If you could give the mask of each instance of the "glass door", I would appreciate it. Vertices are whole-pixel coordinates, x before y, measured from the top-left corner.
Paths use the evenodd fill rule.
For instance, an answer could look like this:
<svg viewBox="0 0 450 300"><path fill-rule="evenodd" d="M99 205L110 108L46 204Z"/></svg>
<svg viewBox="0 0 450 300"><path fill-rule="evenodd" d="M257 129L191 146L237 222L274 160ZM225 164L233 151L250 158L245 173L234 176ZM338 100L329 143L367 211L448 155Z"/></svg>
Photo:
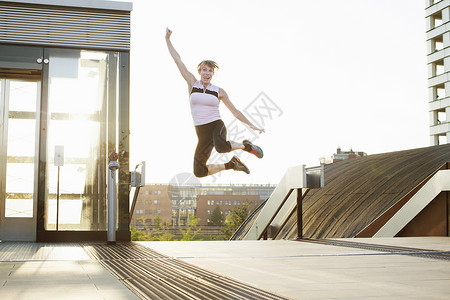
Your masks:
<svg viewBox="0 0 450 300"><path fill-rule="evenodd" d="M0 145L1 149L0 162L0 240L17 241L36 241L36 222L38 163L38 141L40 86L40 81L8 79L0 79Z"/></svg>

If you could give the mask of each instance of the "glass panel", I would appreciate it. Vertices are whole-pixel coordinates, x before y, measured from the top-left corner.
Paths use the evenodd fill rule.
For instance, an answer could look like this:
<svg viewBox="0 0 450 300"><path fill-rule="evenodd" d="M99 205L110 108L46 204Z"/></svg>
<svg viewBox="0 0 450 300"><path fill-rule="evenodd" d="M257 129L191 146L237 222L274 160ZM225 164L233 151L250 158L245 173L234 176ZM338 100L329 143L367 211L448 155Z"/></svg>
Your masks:
<svg viewBox="0 0 450 300"><path fill-rule="evenodd" d="M10 81L8 103L7 140L7 152L5 200L5 217L33 218L33 211L35 157L36 121L37 89L37 82Z"/></svg>
<svg viewBox="0 0 450 300"><path fill-rule="evenodd" d="M19 159L23 162L31 157L34 157L35 153L35 148L36 120L19 119L17 118L15 119L11 118L11 111L8 123L8 140L7 149L8 157L17 161Z"/></svg>
<svg viewBox="0 0 450 300"><path fill-rule="evenodd" d="M50 49L49 75L49 126L47 134L48 164L48 183L46 202L46 230L56 230L57 205L58 167L54 165L54 152L56 144L64 147L64 165L60 167L59 188L59 205L58 230L106 230L106 192L107 158L106 151L107 89L108 53L93 51L57 49Z"/></svg>
<svg viewBox="0 0 450 300"><path fill-rule="evenodd" d="M37 82L31 82L11 81L10 90L10 94L9 109L10 113L14 111L32 112L36 112L36 102L37 90Z"/></svg>
<svg viewBox="0 0 450 300"><path fill-rule="evenodd" d="M33 216L33 199L6 199L6 204L5 202L6 207L5 212L5 217L10 218L32 218Z"/></svg>

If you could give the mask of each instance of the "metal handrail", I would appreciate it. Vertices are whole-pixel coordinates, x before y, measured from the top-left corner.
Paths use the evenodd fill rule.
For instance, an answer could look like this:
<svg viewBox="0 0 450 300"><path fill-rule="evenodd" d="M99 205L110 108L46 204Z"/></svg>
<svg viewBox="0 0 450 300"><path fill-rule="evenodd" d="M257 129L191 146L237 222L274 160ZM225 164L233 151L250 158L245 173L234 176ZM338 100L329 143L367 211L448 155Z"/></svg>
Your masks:
<svg viewBox="0 0 450 300"><path fill-rule="evenodd" d="M292 193L294 189L290 189L287 194L284 198L273 215L264 228L261 233L258 237L257 240L259 240L264 236L266 235L267 231L270 226L272 222L275 218L279 212L286 202L289 197Z"/></svg>
<svg viewBox="0 0 450 300"><path fill-rule="evenodd" d="M296 211L298 212L297 207L298 209L298 204L296 204L293 208L289 215L287 216L285 220L282 224L278 230L272 238L272 239L276 239L276 238L280 233L282 230L286 225L289 220ZM302 190L302 198L303 198L307 195L310 190L309 188L306 188L304 194ZM301 215L303 211L301 209Z"/></svg>
<svg viewBox="0 0 450 300"><path fill-rule="evenodd" d="M303 198L306 196L310 189L306 188L304 194L302 188L293 188L289 190L289 191L265 227L257 239L259 240L262 238L267 239L267 232L271 224L294 190L297 190L297 204L293 208L288 216L284 221L280 227L272 238L275 239L281 231L284 226L286 225L287 221L291 218L295 211L297 211L297 231L298 231L297 235L298 239L303 238L302 205ZM300 207L300 209L296 208Z"/></svg>

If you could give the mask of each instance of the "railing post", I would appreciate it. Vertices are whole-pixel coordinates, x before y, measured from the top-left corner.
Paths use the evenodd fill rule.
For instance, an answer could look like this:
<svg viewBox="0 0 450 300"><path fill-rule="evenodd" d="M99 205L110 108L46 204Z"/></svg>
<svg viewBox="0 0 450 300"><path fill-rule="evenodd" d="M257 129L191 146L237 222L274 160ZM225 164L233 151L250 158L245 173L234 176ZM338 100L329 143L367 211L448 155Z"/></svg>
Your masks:
<svg viewBox="0 0 450 300"><path fill-rule="evenodd" d="M303 199L302 188L297 188L297 239L299 240L303 238L303 231L302 212L302 201Z"/></svg>
<svg viewBox="0 0 450 300"><path fill-rule="evenodd" d="M109 164L108 189L108 220L107 243L110 244L114 244L116 241L116 214L117 209L116 190L116 171L119 167L117 160L119 155L115 152L112 152L109 156L110 161Z"/></svg>

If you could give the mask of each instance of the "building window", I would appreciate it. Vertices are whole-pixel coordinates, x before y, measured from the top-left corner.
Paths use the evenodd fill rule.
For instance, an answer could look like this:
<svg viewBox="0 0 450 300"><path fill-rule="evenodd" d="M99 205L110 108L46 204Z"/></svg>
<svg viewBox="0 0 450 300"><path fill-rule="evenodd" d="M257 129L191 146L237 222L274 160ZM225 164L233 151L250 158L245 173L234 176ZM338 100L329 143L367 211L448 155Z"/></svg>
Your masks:
<svg viewBox="0 0 450 300"><path fill-rule="evenodd" d="M438 111L437 114L437 124L442 124L447 122L446 117L447 115L445 111Z"/></svg>
<svg viewBox="0 0 450 300"><path fill-rule="evenodd" d="M433 63L432 62L433 72L433 76L437 76L443 74L445 70L444 69L444 64L443 60L439 60L441 61L437 61Z"/></svg>
<svg viewBox="0 0 450 300"><path fill-rule="evenodd" d="M435 28L443 24L442 17L442 11L440 11L431 16L432 22L432 27Z"/></svg>
<svg viewBox="0 0 450 300"><path fill-rule="evenodd" d="M434 99L435 100L440 100L446 97L445 89L443 85L439 86L437 86L433 87Z"/></svg>
<svg viewBox="0 0 450 300"><path fill-rule="evenodd" d="M438 145L448 144L447 143L449 142L446 137L446 135L439 135L438 138Z"/></svg>
<svg viewBox="0 0 450 300"><path fill-rule="evenodd" d="M442 34L441 36L437 36L437 37L431 40L433 49L435 51L439 51L443 49L443 39Z"/></svg>

